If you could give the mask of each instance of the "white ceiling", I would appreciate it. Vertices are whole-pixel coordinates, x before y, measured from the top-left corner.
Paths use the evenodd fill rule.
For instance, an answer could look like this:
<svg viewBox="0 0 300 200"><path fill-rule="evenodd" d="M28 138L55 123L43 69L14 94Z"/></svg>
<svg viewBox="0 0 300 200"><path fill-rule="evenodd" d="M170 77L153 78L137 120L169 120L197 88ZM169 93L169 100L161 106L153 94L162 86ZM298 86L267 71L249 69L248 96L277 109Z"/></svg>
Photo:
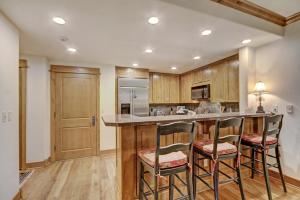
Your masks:
<svg viewBox="0 0 300 200"><path fill-rule="evenodd" d="M247 0L275 12L283 16L287 17L292 15L298 12L300 12L300 0Z"/></svg>
<svg viewBox="0 0 300 200"><path fill-rule="evenodd" d="M153 71L170 72L170 66L177 66L178 70L174 73L181 73L219 59L235 52L242 46L241 41L247 38L252 38L251 46L258 46L279 39L279 36L235 23L156 0L87 0L83 1L63 0L0 0L0 8L19 28L21 32L21 53L26 54L47 56L50 61L90 63L96 65L108 65L131 66L135 61L142 67L149 68ZM56 25L51 20L53 16L60 16L66 19L67 25ZM158 16L161 22L157 25L149 25L146 20L151 16ZM213 29L213 34L206 38L200 34L203 29ZM66 47L74 47L78 49L77 54L70 54L66 51ZM144 53L144 48L153 48L153 54ZM68 37L70 41L64 42L59 41L62 36ZM201 59L197 61L192 60L195 55L201 55Z"/></svg>

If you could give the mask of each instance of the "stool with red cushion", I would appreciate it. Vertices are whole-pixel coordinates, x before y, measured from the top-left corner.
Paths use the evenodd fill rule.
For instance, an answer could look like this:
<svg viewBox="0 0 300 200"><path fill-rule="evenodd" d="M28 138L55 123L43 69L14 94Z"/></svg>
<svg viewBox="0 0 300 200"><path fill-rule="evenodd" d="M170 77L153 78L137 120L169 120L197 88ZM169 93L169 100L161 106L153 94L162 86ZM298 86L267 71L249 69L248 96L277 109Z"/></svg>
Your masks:
<svg viewBox="0 0 300 200"><path fill-rule="evenodd" d="M215 200L219 200L219 184L226 183L232 181L236 182L239 186L241 197L243 200L245 199L244 195L242 182L240 168L240 150L241 138L244 128L244 118L232 118L228 119L222 120L217 120L215 124L215 131L214 140L203 140L195 141L193 151L194 151L193 162L193 187L194 195L196 198L197 192L197 180L199 180L211 189L214 190ZM220 137L220 130L229 127L239 127L239 132L235 135L228 135L224 137ZM237 177L231 177L219 169L219 165L220 163L225 165L233 170L237 173ZM211 172L206 169L198 163L198 161L208 160L213 163ZM209 176L213 176L213 187L203 179ZM223 161L227 160L235 160L235 166L232 166ZM223 174L227 179L223 181L219 181L219 173ZM196 173L196 168L204 172L203 174ZM200 158L197 157L200 156Z"/></svg>
<svg viewBox="0 0 300 200"><path fill-rule="evenodd" d="M155 200L158 200L158 193L163 190L169 189L169 199L173 200L174 187L181 195L180 199L187 199L194 200L192 188L191 165L189 164L192 158L192 147L194 139L194 123L176 122L170 124L162 125L158 124L157 126L156 149L150 149L142 150L138 152L138 158L140 167L139 178L139 200L148 199L149 195L153 194ZM178 143L163 147L160 146L160 136L173 134L175 133L180 134L189 133L189 143ZM188 194L184 195L180 189L175 185L174 181L174 177L178 178L187 188ZM169 186L166 188L159 187L159 177L169 177ZM154 179L154 188L151 188L149 184L145 179L144 176L145 173L150 173ZM186 181L182 180L178 174L182 172L186 172ZM144 186L147 186L149 192L144 192Z"/></svg>
<svg viewBox="0 0 300 200"><path fill-rule="evenodd" d="M284 192L288 192L287 191L285 184L282 170L280 161L279 142L279 136L281 131L283 115L274 115L270 116L266 116L264 119L264 129L262 135L256 134L243 134L241 144L251 149L251 156L243 155L242 156L250 159L250 162L242 163L242 165L246 167L251 169L251 177L254 178L255 172L261 172L256 169L256 162L262 163L263 167L263 172L265 180L269 200L271 200L272 196L270 186L268 168L274 167L278 169L280 174L281 180L283 186ZM277 158L277 163L271 164L267 162L267 157ZM275 148L275 156L269 155L268 152L269 150ZM256 157L257 152L258 153L262 154L262 160L258 160ZM251 166L248 165L251 164Z"/></svg>

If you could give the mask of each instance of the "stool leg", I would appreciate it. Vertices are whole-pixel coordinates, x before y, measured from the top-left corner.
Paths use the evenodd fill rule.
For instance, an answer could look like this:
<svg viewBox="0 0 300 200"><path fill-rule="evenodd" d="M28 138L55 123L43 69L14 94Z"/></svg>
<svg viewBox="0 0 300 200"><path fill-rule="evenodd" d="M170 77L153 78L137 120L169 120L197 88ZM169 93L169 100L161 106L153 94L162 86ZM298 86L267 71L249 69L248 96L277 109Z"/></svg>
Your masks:
<svg viewBox="0 0 300 200"><path fill-rule="evenodd" d="M245 197L242 183L242 179L241 175L240 166L236 168L238 178L238 182L240 191L241 197L242 200L245 200Z"/></svg>
<svg viewBox="0 0 300 200"><path fill-rule="evenodd" d="M159 185L157 176L154 176L154 199L157 200L158 200L158 185Z"/></svg>
<svg viewBox="0 0 300 200"><path fill-rule="evenodd" d="M174 188L173 186L174 182L174 177L175 176L171 175L169 177L169 200L173 200Z"/></svg>
<svg viewBox="0 0 300 200"><path fill-rule="evenodd" d="M267 151L263 150L262 158L263 166L264 175L267 191L269 200L272 200L272 195L270 187L269 176L266 157L266 152Z"/></svg>
<svg viewBox="0 0 300 200"><path fill-rule="evenodd" d="M213 176L214 192L215 200L219 200L219 163L217 160L217 164L216 162Z"/></svg>
<svg viewBox="0 0 300 200"><path fill-rule="evenodd" d="M144 178L144 167L141 161L140 164L140 169L139 184L139 200L143 200L144 184L143 180Z"/></svg>
<svg viewBox="0 0 300 200"><path fill-rule="evenodd" d="M288 192L287 191L284 179L283 173L282 171L280 159L279 146L276 146L275 150L276 154L276 158L278 166L279 173L281 178L282 185L284 190L284 192Z"/></svg>
<svg viewBox="0 0 300 200"><path fill-rule="evenodd" d="M255 163L256 155L255 148L252 148L251 151L251 178L254 179L255 172L256 166L256 161Z"/></svg>
<svg viewBox="0 0 300 200"><path fill-rule="evenodd" d="M189 197L189 200L193 200L194 199L193 195L193 191L192 186L193 188L191 181L192 183L192 174L189 168L186 170L186 177L187 189Z"/></svg>
<svg viewBox="0 0 300 200"><path fill-rule="evenodd" d="M193 162L192 166L193 164L192 177L193 192L194 199L195 197L196 199L196 190L197 182L195 174L196 168L195 164L196 162L196 153L194 150L193 155Z"/></svg>

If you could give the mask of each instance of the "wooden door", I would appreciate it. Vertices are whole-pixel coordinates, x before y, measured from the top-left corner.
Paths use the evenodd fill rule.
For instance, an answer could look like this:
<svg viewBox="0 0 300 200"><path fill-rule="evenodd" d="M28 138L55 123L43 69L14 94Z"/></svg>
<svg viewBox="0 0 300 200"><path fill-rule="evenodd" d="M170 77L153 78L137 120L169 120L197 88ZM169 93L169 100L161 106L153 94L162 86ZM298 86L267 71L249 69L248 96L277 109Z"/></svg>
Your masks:
<svg viewBox="0 0 300 200"><path fill-rule="evenodd" d="M94 74L66 73L55 73L55 152L56 160L68 159L80 157L96 155L99 147L98 127L98 85L98 76Z"/></svg>

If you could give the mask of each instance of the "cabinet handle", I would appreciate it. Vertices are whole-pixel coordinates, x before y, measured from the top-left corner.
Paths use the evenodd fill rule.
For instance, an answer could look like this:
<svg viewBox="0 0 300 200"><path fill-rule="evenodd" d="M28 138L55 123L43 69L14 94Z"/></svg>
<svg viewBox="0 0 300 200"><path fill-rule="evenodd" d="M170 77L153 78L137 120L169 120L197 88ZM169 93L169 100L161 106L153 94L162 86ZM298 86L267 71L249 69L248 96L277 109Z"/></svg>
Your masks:
<svg viewBox="0 0 300 200"><path fill-rule="evenodd" d="M92 116L92 126L95 126L96 122L96 117L94 116Z"/></svg>

